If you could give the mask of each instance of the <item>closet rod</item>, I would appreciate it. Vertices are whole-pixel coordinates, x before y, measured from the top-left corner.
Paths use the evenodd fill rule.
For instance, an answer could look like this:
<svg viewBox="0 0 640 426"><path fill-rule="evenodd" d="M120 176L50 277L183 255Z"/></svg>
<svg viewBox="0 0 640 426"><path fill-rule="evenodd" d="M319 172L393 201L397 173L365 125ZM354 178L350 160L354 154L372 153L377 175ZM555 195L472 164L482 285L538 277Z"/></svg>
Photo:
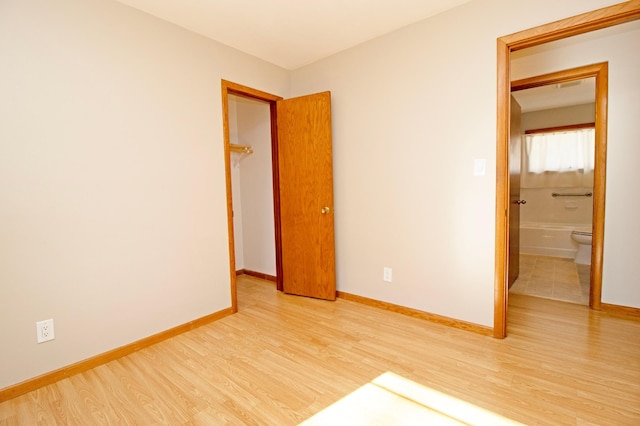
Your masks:
<svg viewBox="0 0 640 426"><path fill-rule="evenodd" d="M251 146L245 145L234 144L230 144L230 151L233 152L245 154L252 154L253 150Z"/></svg>

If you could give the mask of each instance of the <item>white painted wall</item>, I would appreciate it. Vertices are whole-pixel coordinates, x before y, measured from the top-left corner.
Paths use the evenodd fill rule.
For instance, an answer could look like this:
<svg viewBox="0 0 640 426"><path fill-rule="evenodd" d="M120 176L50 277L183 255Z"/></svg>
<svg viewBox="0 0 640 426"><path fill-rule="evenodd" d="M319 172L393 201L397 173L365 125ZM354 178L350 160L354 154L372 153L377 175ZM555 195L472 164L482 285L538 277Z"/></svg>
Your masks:
<svg viewBox="0 0 640 426"><path fill-rule="evenodd" d="M16 383L137 340L230 306L226 204L220 82L222 78L284 96L289 92L289 75L286 71L115 2L102 0L1 0L0 11L0 213L0 389ZM56 340L36 345L35 321L54 318Z"/></svg>
<svg viewBox="0 0 640 426"><path fill-rule="evenodd" d="M640 251L640 222L637 218L640 207L640 169L636 160L640 157L640 123L637 118L640 106L640 24L636 22L622 25L613 29L601 30L596 33L582 36L541 48L532 48L519 53L513 63L513 78L517 79L605 61L609 62L608 124L605 227L602 292L602 302L625 306L640 307L640 287L634 277L640 276L640 264L637 260L637 255Z"/></svg>
<svg viewBox="0 0 640 426"><path fill-rule="evenodd" d="M589 103L565 107L553 108L544 110L534 111L523 113L521 118L522 122L522 130L540 129L564 126L594 122L595 118L595 103Z"/></svg>
<svg viewBox="0 0 640 426"><path fill-rule="evenodd" d="M550 223L573 224L583 227L590 227L592 223L593 203L593 198L584 197L558 198L551 197L553 192L565 193L569 192L584 193L593 191L593 187L583 187L573 189L548 187L546 188L521 188L521 198L528 202L520 208L520 217L521 223ZM522 125L523 131L586 123L595 121L595 103L570 106L530 112L522 114Z"/></svg>
<svg viewBox="0 0 640 426"><path fill-rule="evenodd" d="M590 229L592 224L593 210L593 198L589 197L553 197L552 193L581 193L594 192L592 187L559 188L555 187L547 187L543 188L522 188L520 198L527 201L526 205L521 206L520 213L520 223L536 223L572 225L579 225L574 229Z"/></svg>
<svg viewBox="0 0 640 426"><path fill-rule="evenodd" d="M337 276L339 290L487 326L493 325L495 232L496 74L496 41L498 37L616 3L602 0L543 1L477 0L292 72L291 96L328 90L332 91L336 230ZM487 176L473 177L473 165L475 158L487 158ZM394 283L382 282L383 266L392 267Z"/></svg>

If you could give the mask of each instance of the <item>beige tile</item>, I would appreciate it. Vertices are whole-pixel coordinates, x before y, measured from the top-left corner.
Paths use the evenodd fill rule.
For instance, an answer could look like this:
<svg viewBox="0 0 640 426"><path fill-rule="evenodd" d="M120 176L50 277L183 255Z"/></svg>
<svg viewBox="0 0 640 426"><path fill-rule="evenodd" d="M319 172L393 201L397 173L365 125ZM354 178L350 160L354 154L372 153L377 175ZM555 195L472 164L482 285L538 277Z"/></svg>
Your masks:
<svg viewBox="0 0 640 426"><path fill-rule="evenodd" d="M578 287L574 288L556 284L553 288L553 292L554 296L559 297L563 295L565 295L568 297L573 297L571 298L580 297L582 294L582 290Z"/></svg>
<svg viewBox="0 0 640 426"><path fill-rule="evenodd" d="M534 296L550 298L553 296L553 287L551 287L527 286L526 294L532 295Z"/></svg>
<svg viewBox="0 0 640 426"><path fill-rule="evenodd" d="M524 266L529 266L533 267L536 261L536 256L528 255L523 255L521 254L519 258L519 263L521 268Z"/></svg>
<svg viewBox="0 0 640 426"><path fill-rule="evenodd" d="M567 301L574 303L588 304L590 285L590 267L586 265L576 265L572 259L545 257L546 256L520 255L520 272L519 277L511 288L510 292Z"/></svg>
<svg viewBox="0 0 640 426"><path fill-rule="evenodd" d="M556 271L554 277L554 281L557 282L573 284L579 285L580 282L579 277L576 271Z"/></svg>
<svg viewBox="0 0 640 426"><path fill-rule="evenodd" d="M524 282L528 282L530 280L531 276L531 272L528 273L526 272L523 273L521 272L518 277L518 280L520 280Z"/></svg>
<svg viewBox="0 0 640 426"><path fill-rule="evenodd" d="M555 271L552 269L546 269L548 268L541 269L535 268L531 274L531 279L542 280L553 281L553 280L555 276Z"/></svg>
<svg viewBox="0 0 640 426"><path fill-rule="evenodd" d="M532 274L530 273L534 270L534 266L533 264L529 265L525 264L520 264L519 269L520 274Z"/></svg>
<svg viewBox="0 0 640 426"><path fill-rule="evenodd" d="M544 270L550 269L555 271L556 267L556 266L555 262L545 259L535 263L535 269Z"/></svg>
<svg viewBox="0 0 640 426"><path fill-rule="evenodd" d="M556 272L568 272L575 273L577 276L577 269L576 264L572 263L564 262L558 262L555 264L555 268Z"/></svg>
<svg viewBox="0 0 640 426"><path fill-rule="evenodd" d="M526 288L527 286L525 282L518 282L518 280L516 280L516 281L513 285L509 290L510 293L521 294L528 294Z"/></svg>
<svg viewBox="0 0 640 426"><path fill-rule="evenodd" d="M590 265L575 264L576 266L576 268L579 274L585 274L589 275L590 273Z"/></svg>

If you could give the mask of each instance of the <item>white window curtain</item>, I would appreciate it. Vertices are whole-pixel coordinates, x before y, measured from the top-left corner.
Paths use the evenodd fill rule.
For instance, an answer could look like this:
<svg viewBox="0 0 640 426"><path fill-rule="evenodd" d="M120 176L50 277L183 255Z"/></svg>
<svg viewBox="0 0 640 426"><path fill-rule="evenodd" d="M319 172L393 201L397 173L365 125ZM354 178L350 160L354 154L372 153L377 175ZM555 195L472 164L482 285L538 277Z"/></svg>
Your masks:
<svg viewBox="0 0 640 426"><path fill-rule="evenodd" d="M523 148L521 178L521 186L527 188L556 187L593 187L593 173L595 162L595 132L594 128L584 129L542 133L537 133L525 135Z"/></svg>

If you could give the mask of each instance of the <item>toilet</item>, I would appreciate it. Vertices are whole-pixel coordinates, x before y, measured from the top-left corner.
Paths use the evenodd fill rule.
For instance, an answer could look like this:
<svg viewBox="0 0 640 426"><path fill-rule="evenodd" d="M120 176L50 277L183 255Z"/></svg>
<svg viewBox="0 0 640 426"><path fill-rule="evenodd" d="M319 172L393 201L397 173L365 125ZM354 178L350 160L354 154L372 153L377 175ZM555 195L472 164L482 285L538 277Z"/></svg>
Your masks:
<svg viewBox="0 0 640 426"><path fill-rule="evenodd" d="M574 263L579 264L590 265L591 261L592 237L592 232L575 230L571 232L571 237L574 241L578 243L578 249L576 255L574 259Z"/></svg>

